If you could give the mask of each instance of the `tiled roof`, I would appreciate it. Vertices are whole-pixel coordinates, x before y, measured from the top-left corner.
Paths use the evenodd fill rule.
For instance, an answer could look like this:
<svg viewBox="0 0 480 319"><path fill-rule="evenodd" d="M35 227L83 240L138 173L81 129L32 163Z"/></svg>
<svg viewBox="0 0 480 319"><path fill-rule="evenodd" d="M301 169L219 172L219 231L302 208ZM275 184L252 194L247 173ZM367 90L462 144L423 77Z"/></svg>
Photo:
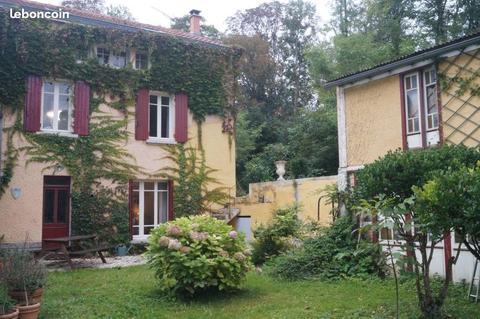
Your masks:
<svg viewBox="0 0 480 319"><path fill-rule="evenodd" d="M229 47L218 40L192 33L185 32L160 26L146 24L114 17L98 13L60 6L42 3L34 1L24 0L0 0L0 7L18 7L27 10L57 11L60 9L65 12L70 12L70 19L60 21L73 22L89 25L96 24L105 27L125 29L130 31L139 30L160 33L184 39L190 41L198 42L212 46Z"/></svg>
<svg viewBox="0 0 480 319"><path fill-rule="evenodd" d="M480 44L480 32L476 32L453 40L439 45L416 51L413 53L396 58L371 67L354 72L342 75L341 77L328 81L325 85L326 88L330 88L335 86L339 86L357 81L390 71L396 68L415 63L424 60L436 57L450 51L454 51L473 44Z"/></svg>

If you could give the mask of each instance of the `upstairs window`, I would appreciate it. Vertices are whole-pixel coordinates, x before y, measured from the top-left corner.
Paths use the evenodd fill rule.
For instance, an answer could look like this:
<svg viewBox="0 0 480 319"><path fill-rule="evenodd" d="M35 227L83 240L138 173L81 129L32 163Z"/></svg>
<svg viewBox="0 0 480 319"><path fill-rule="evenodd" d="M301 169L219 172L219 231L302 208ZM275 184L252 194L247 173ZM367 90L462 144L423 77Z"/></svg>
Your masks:
<svg viewBox="0 0 480 319"><path fill-rule="evenodd" d="M97 54L97 59L100 65L107 65L116 68L122 68L126 66L126 52L124 51L119 52L110 50L110 49L99 47L98 46L96 50Z"/></svg>
<svg viewBox="0 0 480 319"><path fill-rule="evenodd" d="M72 97L73 88L72 84L65 82L46 81L43 81L42 89L41 118L41 129L45 131L64 132L72 132L72 112L73 108Z"/></svg>
<svg viewBox="0 0 480 319"><path fill-rule="evenodd" d="M437 129L439 126L438 103L436 84L436 73L434 69L429 69L424 72L425 93L425 104L426 124L427 130Z"/></svg>
<svg viewBox="0 0 480 319"><path fill-rule="evenodd" d="M142 70L148 69L148 57L146 53L137 52L135 55L135 69Z"/></svg>
<svg viewBox="0 0 480 319"><path fill-rule="evenodd" d="M404 128L406 136L406 147L410 149L415 148L422 148L433 145L437 145L440 141L439 125L440 120L437 91L437 81L436 70L432 67L403 75L404 105L405 126Z"/></svg>
<svg viewBox="0 0 480 319"><path fill-rule="evenodd" d="M173 141L174 112L173 97L167 95L152 93L151 91L149 98L149 136L151 140L166 141Z"/></svg>
<svg viewBox="0 0 480 319"><path fill-rule="evenodd" d="M407 134L418 133L420 130L420 114L419 101L418 78L418 74L412 74L405 77L405 101L406 105L407 125Z"/></svg>

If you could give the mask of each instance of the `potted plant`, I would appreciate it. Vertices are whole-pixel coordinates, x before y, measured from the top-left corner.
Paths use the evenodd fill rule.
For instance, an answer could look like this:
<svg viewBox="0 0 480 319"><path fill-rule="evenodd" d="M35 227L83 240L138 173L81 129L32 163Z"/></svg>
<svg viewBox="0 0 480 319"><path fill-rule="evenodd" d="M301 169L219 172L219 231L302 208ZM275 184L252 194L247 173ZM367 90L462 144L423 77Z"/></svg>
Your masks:
<svg viewBox="0 0 480 319"><path fill-rule="evenodd" d="M7 288L4 284L0 285L0 319L14 319L18 318L19 312L18 308L16 307L16 303L8 294Z"/></svg>
<svg viewBox="0 0 480 319"><path fill-rule="evenodd" d="M32 253L25 250L15 249L10 250L5 250L2 255L2 266L0 269L0 279L7 286L10 297L17 301L19 308L19 318L24 319L32 319L37 318L40 310L40 305L43 293L43 287L46 280L46 270L44 265L35 260Z"/></svg>

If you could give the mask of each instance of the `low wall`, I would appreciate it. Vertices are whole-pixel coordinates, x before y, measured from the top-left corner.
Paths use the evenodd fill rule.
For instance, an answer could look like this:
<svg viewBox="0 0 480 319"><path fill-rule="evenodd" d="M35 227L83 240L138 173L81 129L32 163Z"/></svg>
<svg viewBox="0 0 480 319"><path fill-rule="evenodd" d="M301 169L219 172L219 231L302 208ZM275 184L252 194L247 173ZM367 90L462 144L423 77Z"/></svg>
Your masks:
<svg viewBox="0 0 480 319"><path fill-rule="evenodd" d="M251 216L251 228L255 229L258 225L267 223L271 220L273 211L277 208L279 208L296 203L300 204L302 208L299 215L300 219L318 221L323 225L328 225L331 221L331 205L326 204L326 198L320 198L326 195L325 187L329 185L336 185L337 176L324 176L318 177L290 180L258 183L253 183L249 185L249 195L242 197L236 199L235 207L240 209L240 216ZM320 200L320 209L318 210L318 202Z"/></svg>

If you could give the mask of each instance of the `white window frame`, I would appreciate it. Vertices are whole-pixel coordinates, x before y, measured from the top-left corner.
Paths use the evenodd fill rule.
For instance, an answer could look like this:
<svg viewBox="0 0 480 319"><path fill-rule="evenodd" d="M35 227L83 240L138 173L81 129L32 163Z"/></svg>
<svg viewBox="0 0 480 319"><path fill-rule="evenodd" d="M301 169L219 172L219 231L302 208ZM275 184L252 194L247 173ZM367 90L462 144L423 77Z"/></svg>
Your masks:
<svg viewBox="0 0 480 319"><path fill-rule="evenodd" d="M40 113L41 121L41 131L48 133L72 133L73 131L72 119L73 111L73 96L74 86L71 82L63 80L57 80L45 79L42 81L41 100L41 115ZM60 97L59 88L59 84L65 84L70 85L71 91L68 108L68 130L62 130L58 129L58 123L59 101L59 95ZM44 115L44 90L45 82L49 82L53 83L54 88L53 97L53 129L44 128L44 123L43 119ZM65 95L64 93L60 95Z"/></svg>
<svg viewBox="0 0 480 319"><path fill-rule="evenodd" d="M148 108L148 132L149 136L146 142L152 143L176 144L174 136L175 128L175 99L174 95L163 93L165 92L153 91L149 91ZM161 107L162 109L161 98L164 97L169 97L169 129L167 138L161 136ZM157 136L150 136L150 96L157 96Z"/></svg>
<svg viewBox="0 0 480 319"><path fill-rule="evenodd" d="M108 66L114 68L118 69L125 68L129 62L129 54L128 50L121 51L117 51L103 46L96 46L95 49L95 57L100 65ZM119 56L119 55L115 53L124 53L125 55L124 60L125 58L125 62L123 66L119 66L112 64L112 57L115 56ZM104 63L99 61L98 52L99 49L108 50L108 63Z"/></svg>
<svg viewBox="0 0 480 319"><path fill-rule="evenodd" d="M428 105L427 86L431 86L433 85L435 89L435 94L438 94L437 89L437 77L435 68L431 67L433 68L428 68L424 70L423 70L422 74L423 78L423 87L424 101L425 123L425 127L427 132L430 131L438 130L439 126L440 125L435 126L431 127L428 126L428 120L430 116L437 116L437 121L439 125L439 106L438 99L437 97L436 100L436 112L434 113L429 114L428 111ZM432 74L432 70L435 75L435 81L428 84L427 85L426 78L426 74L428 73ZM432 118L432 123L435 123L434 122Z"/></svg>
<svg viewBox="0 0 480 319"><path fill-rule="evenodd" d="M144 227L156 227L161 224L158 219L159 215L158 198L159 193L167 193L166 214L168 221L168 213L170 208L169 206L170 204L168 199L169 195L168 181L164 180L154 180L156 181L147 180L138 181L138 190L132 190L139 193L139 221L138 225L132 225L134 229L138 227L138 235L133 235L133 240L140 241L145 240L150 236L144 233ZM145 196L145 192L154 192L154 225L144 225L144 210ZM154 190L145 190L145 183L149 182L154 183ZM167 183L167 190L162 190L158 189L158 183L163 183Z"/></svg>
<svg viewBox="0 0 480 319"><path fill-rule="evenodd" d="M132 60L133 67L134 69L139 70L148 70L150 67L150 59L148 53L143 51L134 51L133 53L132 51L133 62ZM140 54L145 55L146 59L146 67L144 68L137 68L137 54Z"/></svg>
<svg viewBox="0 0 480 319"><path fill-rule="evenodd" d="M412 135L421 134L423 126L421 112L422 102L421 104L420 94L421 90L420 85L420 76L419 72L414 72L405 75L403 79L404 92L405 106L406 128L406 132L407 136ZM419 127L418 131L409 131L409 123L410 119L416 119L414 118L409 118L408 109L409 105L408 104L408 92L412 91L417 89L418 117ZM416 78L417 86L414 88L407 89L407 78L411 78L415 76Z"/></svg>

